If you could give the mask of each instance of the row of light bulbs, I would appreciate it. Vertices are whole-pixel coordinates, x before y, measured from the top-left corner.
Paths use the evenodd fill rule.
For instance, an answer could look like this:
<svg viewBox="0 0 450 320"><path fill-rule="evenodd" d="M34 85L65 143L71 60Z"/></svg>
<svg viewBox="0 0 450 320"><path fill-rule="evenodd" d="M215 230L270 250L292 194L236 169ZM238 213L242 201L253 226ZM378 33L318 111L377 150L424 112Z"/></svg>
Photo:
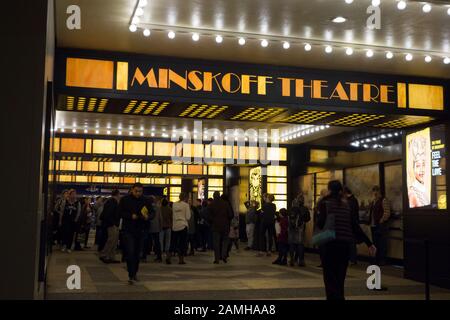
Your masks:
<svg viewBox="0 0 450 320"><path fill-rule="evenodd" d="M411 53L402 53L402 54L407 62L414 60L414 55ZM375 55L375 51L372 49L364 49L367 58L371 58ZM331 54L334 50L333 45L325 45L324 50L327 54ZM394 52L390 51L386 51L384 52L386 59L391 59L395 56ZM351 47L345 47L345 53L350 56L356 51ZM263 48L268 47L269 43L268 39L261 39L260 43ZM309 43L304 43L304 50L308 52L312 50L313 46ZM200 34L195 32L192 35L192 40L196 42L200 40ZM287 41L283 41L281 46L285 49L289 49L292 45ZM218 44L222 43L224 39L222 35L216 35L215 40ZM426 63L430 63L433 59L431 55L425 55L423 58ZM238 43L242 46L246 44L246 40L243 36L238 38ZM173 40L176 36L174 31L170 30L168 33L168 38ZM450 64L450 57L443 57L443 64ZM150 35L150 29L145 29L142 33L146 36ZM136 25L131 25L129 29L133 32L137 30Z"/></svg>
<svg viewBox="0 0 450 320"><path fill-rule="evenodd" d="M380 135L367 138L359 140L356 140L350 143L351 146L358 148L373 149L382 148L383 146L382 141L386 141L386 140L401 136L403 132L399 131L401 132L395 132L384 134L384 133Z"/></svg>
<svg viewBox="0 0 450 320"><path fill-rule="evenodd" d="M231 141L233 140L237 141L241 140L248 141L256 141L261 140L268 141L268 136L267 132L260 134L258 138L258 133L250 134L246 133L242 136L242 131L235 129L233 133L229 133L228 129L223 136L219 130L205 129L203 135L203 139L208 140L218 140L222 138L226 141ZM181 129L173 128L171 134L164 128L162 128L162 132L158 137L164 138L174 138L176 139L182 137L186 139L190 136L187 128ZM68 132L76 133L80 131L86 134L90 133L87 127L79 129L75 125L71 128L65 128L63 125L59 128L51 129L52 132L59 132L63 133ZM135 136L136 134L142 137L145 137L145 131L143 127L141 127L140 131L136 132L131 129L127 132L129 136ZM119 136L125 135L126 133L120 125L116 131ZM193 130L192 139L199 139L201 136L197 130ZM276 132L271 136L271 141L276 142L280 140ZM149 136L153 137L157 137L156 129L152 127ZM100 134L99 124L98 124L93 132L96 134ZM107 128L107 131L102 131L108 135L112 134L111 128ZM311 128L311 133L314 132Z"/></svg>
<svg viewBox="0 0 450 320"><path fill-rule="evenodd" d="M144 13L144 7L148 4L147 0L139 0L138 5L133 16L129 29L132 32L136 32L138 29L137 25L140 23L140 18ZM412 53L401 53L406 61L411 61L415 58ZM375 51L372 49L364 49L367 58L371 58L375 55ZM191 38L195 42L200 41L200 34L197 32L192 32ZM333 45L325 45L324 50L327 54L331 54L334 50ZM269 40L265 39L260 39L260 45L264 48L269 47ZM220 44L224 41L224 37L218 33L215 37L215 42ZM398 1L397 6L400 10L406 9L406 1ZM387 60L394 58L394 53L391 51L385 51L384 54ZM176 32L170 29L167 33L168 38L173 40L176 36ZM239 45L242 46L246 44L246 39L240 35L237 39ZM282 41L282 48L288 50L291 46L290 41ZM313 46L309 43L303 43L304 50L308 52L312 50ZM354 51L353 47L346 47L345 52L348 56L353 55ZM428 3L424 3L423 8L424 12L428 12L431 11L431 5ZM143 35L148 38L151 34L151 30L146 27L143 31ZM426 63L430 63L433 59L431 55L425 55L423 58ZM372 6L379 6L381 2L380 0L372 0ZM450 64L450 58L446 56L442 60L444 64ZM353 3L353 0L344 0L349 4ZM450 16L450 7L448 13ZM343 17L337 17L345 20Z"/></svg>
<svg viewBox="0 0 450 320"><path fill-rule="evenodd" d="M289 130L281 135L281 142L286 142L303 136L307 136L316 132L317 132L330 128L330 126L328 125L322 125L318 126L310 125L303 125L290 130Z"/></svg>
<svg viewBox="0 0 450 320"><path fill-rule="evenodd" d="M397 2L397 6L398 10L405 10L407 6L407 1L403 0L398 0ZM422 10L424 13L428 13L431 12L432 8L432 4L425 2L422 6ZM372 6L378 7L381 3L381 0L372 0L371 2ZM344 1L348 4L351 4L355 1L353 0L346 0ZM450 6L447 10L447 14L450 15Z"/></svg>

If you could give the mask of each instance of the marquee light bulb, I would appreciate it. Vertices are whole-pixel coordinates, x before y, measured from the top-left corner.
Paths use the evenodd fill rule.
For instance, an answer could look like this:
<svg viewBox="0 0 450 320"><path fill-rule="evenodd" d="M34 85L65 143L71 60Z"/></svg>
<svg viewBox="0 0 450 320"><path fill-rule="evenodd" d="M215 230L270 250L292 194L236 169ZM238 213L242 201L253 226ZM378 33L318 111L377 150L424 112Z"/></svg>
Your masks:
<svg viewBox="0 0 450 320"><path fill-rule="evenodd" d="M141 8L146 6L148 3L148 1L146 0L140 0L138 4L138 7L142 7Z"/></svg>
<svg viewBox="0 0 450 320"><path fill-rule="evenodd" d="M129 27L129 30L132 32L136 32L137 28L137 26L133 24L132 23Z"/></svg>
<svg viewBox="0 0 450 320"><path fill-rule="evenodd" d="M149 29L145 29L143 32L143 34L145 37L149 37L151 35L151 31Z"/></svg>
<svg viewBox="0 0 450 320"><path fill-rule="evenodd" d="M332 47L328 45L328 46L325 47L325 51L326 53L330 53L334 50L333 49Z"/></svg>
<svg viewBox="0 0 450 320"><path fill-rule="evenodd" d="M136 10L136 11L135 15L139 17L143 15L144 14L144 10L140 7L139 6Z"/></svg>
<svg viewBox="0 0 450 320"><path fill-rule="evenodd" d="M242 37L240 37L238 41L239 45L243 46L244 44L245 46L246 40Z"/></svg>
<svg viewBox="0 0 450 320"><path fill-rule="evenodd" d="M193 33L192 36L192 40L194 41L198 41L200 37L198 33Z"/></svg>
<svg viewBox="0 0 450 320"><path fill-rule="evenodd" d="M169 31L168 34L169 39L174 39L176 35L175 36L175 32L171 31Z"/></svg>
<svg viewBox="0 0 450 320"><path fill-rule="evenodd" d="M353 2L353 0L346 0L344 1L348 4L352 4Z"/></svg>
<svg viewBox="0 0 450 320"><path fill-rule="evenodd" d="M221 35L217 35L215 39L216 43L222 43L223 41L223 37Z"/></svg>
<svg viewBox="0 0 450 320"><path fill-rule="evenodd" d="M353 53L353 49L349 47L349 48L346 49L346 54L348 55L352 55Z"/></svg>
<svg viewBox="0 0 450 320"><path fill-rule="evenodd" d="M290 43L286 41L284 41L283 44L283 48L285 49L289 49L290 47Z"/></svg>
<svg viewBox="0 0 450 320"><path fill-rule="evenodd" d="M427 3L423 5L422 9L424 13L428 13L430 12L432 8L430 4Z"/></svg>
<svg viewBox="0 0 450 320"><path fill-rule="evenodd" d="M311 51L312 47L309 43L306 43L304 47L305 51Z"/></svg>
<svg viewBox="0 0 450 320"><path fill-rule="evenodd" d="M406 61L412 61L413 59L413 58L412 54L407 53L405 57Z"/></svg>
<svg viewBox="0 0 450 320"><path fill-rule="evenodd" d="M373 5L371 6L378 7L380 5L381 1L379 0L372 0L371 4Z"/></svg>
<svg viewBox="0 0 450 320"><path fill-rule="evenodd" d="M263 47L267 47L268 45L268 41L266 39L262 39L264 40L261 40L261 46Z"/></svg>
<svg viewBox="0 0 450 320"><path fill-rule="evenodd" d="M139 24L140 20L140 18L136 16L134 16L132 20L132 24L137 24L135 25Z"/></svg>
<svg viewBox="0 0 450 320"><path fill-rule="evenodd" d="M450 8L448 8L447 13L450 17Z"/></svg>
<svg viewBox="0 0 450 320"><path fill-rule="evenodd" d="M392 59L394 55L393 54L391 51L387 51L389 52L386 52L386 58L388 59Z"/></svg>
<svg viewBox="0 0 450 320"><path fill-rule="evenodd" d="M401 0L403 1L399 1L397 4L397 8L400 10L404 10L405 9L407 5L405 1Z"/></svg>
<svg viewBox="0 0 450 320"><path fill-rule="evenodd" d="M369 58L373 57L374 53L373 50L369 49L366 51L366 56Z"/></svg>
<svg viewBox="0 0 450 320"><path fill-rule="evenodd" d="M443 61L444 64L450 64L450 58L449 57L445 57Z"/></svg>
<svg viewBox="0 0 450 320"><path fill-rule="evenodd" d="M432 57L428 55L424 58L424 59L426 63L428 63L432 61Z"/></svg>

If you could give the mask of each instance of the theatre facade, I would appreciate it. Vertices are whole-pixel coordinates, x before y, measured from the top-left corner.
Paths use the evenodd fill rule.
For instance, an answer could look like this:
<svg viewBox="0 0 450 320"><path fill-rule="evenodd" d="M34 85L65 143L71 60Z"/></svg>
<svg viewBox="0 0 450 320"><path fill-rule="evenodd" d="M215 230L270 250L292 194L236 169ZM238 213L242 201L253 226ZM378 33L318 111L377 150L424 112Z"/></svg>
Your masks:
<svg viewBox="0 0 450 320"><path fill-rule="evenodd" d="M192 199L208 199L216 191L229 193L234 210L245 213L244 202L250 200L260 201L263 193L274 194L277 209L289 208L291 201L299 192L303 192L308 206L313 210L322 191L330 179L339 179L352 189L360 201L363 212L371 199L371 187L379 185L390 201L393 217L390 222L387 256L394 262L405 265L405 277L424 281L427 268L433 283L449 287L450 256L444 247L450 245L450 219L447 205L449 177L446 173L447 141L450 137L449 83L444 79L414 77L250 64L82 50L60 49L56 53L54 94L56 111L52 116L49 137L48 181L52 196L69 187L76 187L80 194L102 195L117 187L125 191L132 183L141 182L148 194L167 196L170 201L176 201L181 190L190 193ZM307 247L312 250L311 240L314 221L307 225ZM294 143L297 137L316 136L307 143ZM361 246L357 251L363 256L368 254Z"/></svg>

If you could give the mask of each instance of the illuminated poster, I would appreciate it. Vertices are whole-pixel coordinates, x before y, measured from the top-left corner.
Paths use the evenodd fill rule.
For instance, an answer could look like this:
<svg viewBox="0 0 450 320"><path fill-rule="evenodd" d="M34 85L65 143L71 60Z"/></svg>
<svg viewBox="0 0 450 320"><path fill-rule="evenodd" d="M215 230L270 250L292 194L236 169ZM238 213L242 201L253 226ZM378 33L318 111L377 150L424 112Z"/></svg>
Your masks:
<svg viewBox="0 0 450 320"><path fill-rule="evenodd" d="M252 169L251 168L249 176L250 198L251 201L254 200L260 205L261 205L262 197L262 182L261 171L261 167L256 167Z"/></svg>
<svg viewBox="0 0 450 320"><path fill-rule="evenodd" d="M204 179L199 179L198 182L197 186L198 188L198 199L203 200L205 199L205 184L206 180Z"/></svg>
<svg viewBox="0 0 450 320"><path fill-rule="evenodd" d="M406 140L407 189L408 193L409 208L420 208L424 207L442 209L446 209L445 158L445 135L443 126L438 126L421 130L407 135Z"/></svg>

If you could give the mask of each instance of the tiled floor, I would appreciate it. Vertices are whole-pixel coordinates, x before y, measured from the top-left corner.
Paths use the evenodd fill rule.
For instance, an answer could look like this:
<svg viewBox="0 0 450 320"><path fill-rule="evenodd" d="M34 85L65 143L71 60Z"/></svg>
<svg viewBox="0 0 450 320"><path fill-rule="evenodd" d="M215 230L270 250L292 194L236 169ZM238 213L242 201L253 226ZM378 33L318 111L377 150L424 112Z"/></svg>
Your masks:
<svg viewBox="0 0 450 320"><path fill-rule="evenodd" d="M95 249L67 254L55 250L49 261L47 280L47 299L168 299L172 300L185 299L324 299L324 293L321 269L316 267L319 263L317 255L311 254L307 255L307 267L302 268L271 265L273 257L255 257L254 252L242 251L233 251L229 263L217 265L212 264L212 252L198 253L193 257L188 257L186 265L173 264L169 265L152 262L140 264L139 282L131 286L127 284L127 273L124 264L105 264L99 261ZM346 299L424 299L424 286L420 283L403 279L402 269L393 267L382 267L382 286L388 289L384 291L371 291L366 288L366 263L361 263L357 266L349 268L346 284ZM71 290L66 287L67 276L66 271L68 266L73 264L81 267L81 290ZM431 292L431 299L450 299L450 290L432 287Z"/></svg>

